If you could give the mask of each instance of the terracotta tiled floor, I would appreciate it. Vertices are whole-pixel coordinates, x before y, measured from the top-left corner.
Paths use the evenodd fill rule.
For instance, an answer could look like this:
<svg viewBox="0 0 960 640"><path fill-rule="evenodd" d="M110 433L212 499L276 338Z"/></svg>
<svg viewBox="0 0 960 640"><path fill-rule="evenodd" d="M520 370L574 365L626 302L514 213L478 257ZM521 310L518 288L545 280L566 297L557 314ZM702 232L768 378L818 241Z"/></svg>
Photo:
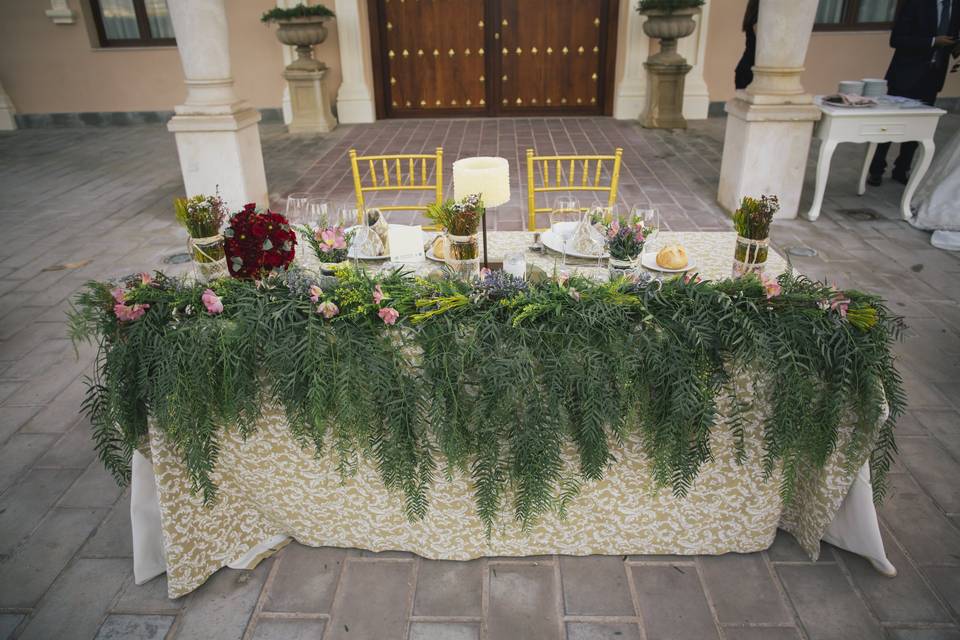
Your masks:
<svg viewBox="0 0 960 640"><path fill-rule="evenodd" d="M444 180L447 197L452 197L452 163L459 158L480 155L502 156L508 159L511 166L512 202L496 209L490 220L492 229L518 230L526 227L526 149L531 148L541 155L585 154L612 155L618 146L624 149L619 189L619 203L624 206L649 204L658 208L670 227L677 230L714 230L728 226L716 215L721 213L714 201L719 168L720 152L716 141L698 128L681 136L643 130L628 122L597 118L541 119L401 120L384 121L357 129L341 138L310 164L291 190L309 192L334 202L353 201L354 189L347 153L352 147L361 155L412 153L432 153L438 145L444 148ZM433 196L425 194L418 199L397 199L396 203L427 202ZM395 203L392 192L389 198L372 199L370 205ZM582 192L583 204L596 199L596 193ZM609 183L608 165L605 165L603 184Z"/></svg>

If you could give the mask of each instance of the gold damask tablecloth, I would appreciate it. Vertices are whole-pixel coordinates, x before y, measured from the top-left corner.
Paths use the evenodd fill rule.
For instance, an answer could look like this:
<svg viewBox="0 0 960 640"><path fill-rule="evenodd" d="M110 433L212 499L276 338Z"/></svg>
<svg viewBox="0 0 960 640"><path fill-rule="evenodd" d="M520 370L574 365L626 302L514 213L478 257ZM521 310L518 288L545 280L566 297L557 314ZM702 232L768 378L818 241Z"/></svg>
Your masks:
<svg viewBox="0 0 960 640"><path fill-rule="evenodd" d="M839 509L863 460L848 462L837 452L823 471L811 471L805 478L795 501L785 509L779 495L779 472L764 480L761 469L762 408L745 419L748 457L742 466L735 463L732 438L725 424L726 407L721 399L710 445L716 459L703 466L688 497L676 499L669 489L655 489L638 436L627 437L622 447L611 447L616 459L602 480L586 484L570 505L565 519L550 513L524 534L511 515L509 495L501 518L489 540L475 511L470 478L437 476L426 519L410 523L402 512L402 496L388 494L372 464L362 463L355 475L342 479L332 455L315 456L292 440L281 411L267 411L257 432L244 441L235 431L225 430L220 445L219 463L213 475L219 497L213 505L204 505L200 496L192 493L189 477L179 454L158 429L150 429L149 454L152 463L170 596L174 598L192 591L222 566L253 566L287 535L306 545L409 551L428 558L464 560L484 556L522 556L548 554L715 554L759 551L770 546L779 526L790 530L813 557L819 553L819 541ZM681 236L705 277L722 278L728 274L734 243L733 233L688 233ZM520 232L492 234L492 254L499 255L507 248L528 246L532 236ZM536 255L529 261L552 272L554 258ZM776 273L785 268L781 258L771 255L770 271ZM573 449L565 456L572 470L578 464ZM662 234L661 242L671 241L670 234Z"/></svg>

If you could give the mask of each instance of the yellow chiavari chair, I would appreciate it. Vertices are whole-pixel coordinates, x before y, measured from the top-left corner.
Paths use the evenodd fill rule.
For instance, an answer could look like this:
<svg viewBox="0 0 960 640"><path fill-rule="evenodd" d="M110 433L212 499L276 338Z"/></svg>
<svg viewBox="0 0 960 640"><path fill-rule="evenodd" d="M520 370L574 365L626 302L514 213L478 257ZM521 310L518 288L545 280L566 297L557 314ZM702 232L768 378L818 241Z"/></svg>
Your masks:
<svg viewBox="0 0 960 640"><path fill-rule="evenodd" d="M410 154L359 156L354 148L349 151L355 189L359 218L366 207L365 194L389 191L429 191L435 194L434 202L439 203L443 202L443 181L442 177L443 149L438 147L435 154ZM425 211L430 202L421 204L377 206L381 211ZM424 229L436 229L436 226L425 226ZM366 176L361 175L361 171L367 171ZM369 184L364 185L364 177Z"/></svg>
<svg viewBox="0 0 960 640"><path fill-rule="evenodd" d="M614 155L571 155L537 156L532 148L526 151L527 169L528 230L536 230L536 213L550 212L550 207L536 207L536 194L554 192L587 191L608 192L607 206L613 206L617 199L617 192L623 149L616 148ZM605 166L609 166L610 182L605 184ZM540 178L539 185L536 176L539 172Z"/></svg>

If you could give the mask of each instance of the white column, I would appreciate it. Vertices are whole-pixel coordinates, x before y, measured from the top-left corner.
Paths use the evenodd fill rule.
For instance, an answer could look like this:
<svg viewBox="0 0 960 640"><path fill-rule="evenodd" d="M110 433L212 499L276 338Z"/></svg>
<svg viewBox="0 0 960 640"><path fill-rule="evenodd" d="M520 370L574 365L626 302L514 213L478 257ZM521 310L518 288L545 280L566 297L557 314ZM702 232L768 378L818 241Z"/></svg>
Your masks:
<svg viewBox="0 0 960 640"><path fill-rule="evenodd" d="M740 91L726 104L727 117L718 199L721 205L731 211L737 208L743 195L777 194L781 204L779 218L794 218L797 214L814 123L820 118L820 112L802 86L800 78L818 4L817 0L764 0L760 5L756 62L753 82L746 91Z"/></svg>
<svg viewBox="0 0 960 640"><path fill-rule="evenodd" d="M622 0L620 4L616 71L614 93L613 118L627 120L637 119L646 108L647 72L643 65L650 52L650 40L641 27L646 17L636 12L638 0ZM693 67L685 79L683 116L688 119L703 119L708 116L709 94L704 77L704 68L710 7L708 2L695 19L697 27L694 33L678 41L678 50Z"/></svg>
<svg viewBox="0 0 960 640"><path fill-rule="evenodd" d="M0 130L13 130L17 129L16 121L14 116L16 112L14 105L0 83Z"/></svg>
<svg viewBox="0 0 960 640"><path fill-rule="evenodd" d="M285 124L289 125L293 119L289 86L287 83L284 83L281 99L281 103L282 117ZM282 56L284 68L292 62L295 58L295 48L278 42L282 50ZM288 8L297 4L292 0L276 0L276 6L283 8Z"/></svg>
<svg viewBox="0 0 960 640"><path fill-rule="evenodd" d="M637 0L623 0L620 4L616 79L614 93L613 118L627 120L637 119L643 111L646 105L647 77L643 63L649 55L650 43L642 27L646 17L636 12Z"/></svg>
<svg viewBox="0 0 960 640"><path fill-rule="evenodd" d="M697 24L696 30L689 37L681 38L678 42L678 51L692 67L691 71L685 77L683 116L687 119L706 119L708 115L710 98L704 75L705 59L711 2L708 2L701 7L700 14L694 17Z"/></svg>
<svg viewBox="0 0 960 640"><path fill-rule="evenodd" d="M340 123L367 123L376 121L371 54L371 44L365 0L336 0L335 7L342 80L337 96L337 117Z"/></svg>
<svg viewBox="0 0 960 640"><path fill-rule="evenodd" d="M212 194L217 188L231 209L238 209L248 202L254 202L263 208L269 204L258 126L260 114L236 95L231 74L227 23L224 0L168 0L187 88L185 104L175 106L175 114L168 124L168 129L175 134L180 162L187 195Z"/></svg>

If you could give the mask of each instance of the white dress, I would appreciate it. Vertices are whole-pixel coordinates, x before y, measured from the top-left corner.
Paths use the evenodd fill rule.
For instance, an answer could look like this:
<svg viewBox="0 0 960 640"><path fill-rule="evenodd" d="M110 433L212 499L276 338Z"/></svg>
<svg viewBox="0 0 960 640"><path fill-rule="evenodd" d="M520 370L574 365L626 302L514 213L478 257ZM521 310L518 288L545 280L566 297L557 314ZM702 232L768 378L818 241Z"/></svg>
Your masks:
<svg viewBox="0 0 960 640"><path fill-rule="evenodd" d="M931 238L931 244L942 249L960 251L960 131L958 131L947 144L939 150L916 196L920 203L915 216L910 221L913 226L934 232Z"/></svg>

